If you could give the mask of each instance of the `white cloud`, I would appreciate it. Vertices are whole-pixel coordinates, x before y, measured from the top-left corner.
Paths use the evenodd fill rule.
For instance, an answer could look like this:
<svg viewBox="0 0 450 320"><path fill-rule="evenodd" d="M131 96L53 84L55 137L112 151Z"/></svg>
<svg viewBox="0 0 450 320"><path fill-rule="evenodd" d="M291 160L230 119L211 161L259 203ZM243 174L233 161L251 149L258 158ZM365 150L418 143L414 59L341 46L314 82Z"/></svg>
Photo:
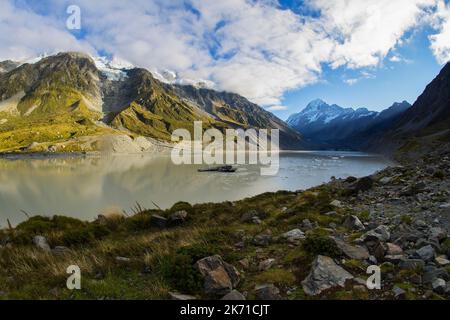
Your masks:
<svg viewBox="0 0 450 320"><path fill-rule="evenodd" d="M344 83L348 84L348 85L352 86L364 79L374 79L375 77L373 74L367 71L363 70L364 71L361 71L358 77L344 79Z"/></svg>
<svg viewBox="0 0 450 320"><path fill-rule="evenodd" d="M436 0L367 0L363 1L357 0L310 0L311 5L321 10L322 14L323 27L337 42L330 61L331 65L336 68L345 65L351 68L358 68L377 65L386 57L388 53L398 45L406 32L419 24L422 17L428 13L425 9L435 5Z"/></svg>
<svg viewBox="0 0 450 320"><path fill-rule="evenodd" d="M274 105L276 106L271 106L266 108L266 110L271 111L279 111L288 110L288 107L281 105Z"/></svg>
<svg viewBox="0 0 450 320"><path fill-rule="evenodd" d="M357 83L360 79L358 78L351 78L349 79L345 79L344 82L351 86Z"/></svg>
<svg viewBox="0 0 450 320"><path fill-rule="evenodd" d="M392 56L389 60L389 61L394 62L401 62L402 60L402 58L400 56L396 55Z"/></svg>
<svg viewBox="0 0 450 320"><path fill-rule="evenodd" d="M450 3L446 5L444 1L439 1L438 9L435 16L436 20L435 24L438 29L439 33L430 36L431 46L430 46L439 63L443 64L450 61Z"/></svg>
<svg viewBox="0 0 450 320"><path fill-rule="evenodd" d="M22 61L43 53L49 52L51 53L65 50L84 51L90 53L96 52L88 42L78 40L54 21L36 14L34 12L16 8L10 0L5 1L0 1L0 60L11 59Z"/></svg>
<svg viewBox="0 0 450 320"><path fill-rule="evenodd" d="M45 5L55 11L43 16L29 10L15 8L12 0L2 0L0 6L0 58L18 58L49 51L67 50L106 51L141 67L173 70L182 78L214 81L218 89L236 92L259 104L270 106L280 106L282 96L286 91L320 81L323 63L336 67L360 68L376 66L393 50L398 46L407 31L421 23L421 18L426 12L425 7L433 5L438 0L307 0L305 4L320 11L321 15L316 18L301 16L289 10L281 10L273 0L261 1L231 0L224 1L186 0L136 0L132 1L48 0L32 3L36 6ZM87 31L84 40L78 40L65 28L65 8L70 4L78 4L82 10L82 29Z"/></svg>

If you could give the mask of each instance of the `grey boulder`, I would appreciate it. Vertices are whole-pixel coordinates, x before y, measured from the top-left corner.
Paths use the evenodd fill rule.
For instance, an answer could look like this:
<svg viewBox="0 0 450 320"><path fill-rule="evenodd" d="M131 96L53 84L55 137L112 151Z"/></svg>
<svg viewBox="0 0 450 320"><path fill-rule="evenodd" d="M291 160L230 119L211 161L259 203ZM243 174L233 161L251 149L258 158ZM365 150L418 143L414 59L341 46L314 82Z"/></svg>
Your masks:
<svg viewBox="0 0 450 320"><path fill-rule="evenodd" d="M312 296L317 295L326 290L331 288L340 287L344 287L346 281L353 279L352 275L344 269L335 263L332 258L325 256L320 255L313 261L311 272L302 283L303 290L307 295Z"/></svg>

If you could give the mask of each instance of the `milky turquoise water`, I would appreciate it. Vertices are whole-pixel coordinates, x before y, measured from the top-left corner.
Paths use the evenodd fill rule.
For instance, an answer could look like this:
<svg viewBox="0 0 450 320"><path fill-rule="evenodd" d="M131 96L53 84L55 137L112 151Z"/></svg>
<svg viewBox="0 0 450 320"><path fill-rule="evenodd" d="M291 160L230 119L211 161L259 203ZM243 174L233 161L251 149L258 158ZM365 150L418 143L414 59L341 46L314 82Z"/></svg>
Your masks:
<svg viewBox="0 0 450 320"><path fill-rule="evenodd" d="M240 165L236 173L200 173L196 171L200 166L187 165L177 166L172 163L169 156L135 155L127 155L100 157L88 157L0 160L0 227L4 227L8 218L14 225L27 218L20 210L33 214L49 215L62 214L87 220L91 220L101 213L128 210L138 202L144 207L153 208L152 201L164 208L169 207L178 201L186 201L191 203L214 202L239 199L269 191L305 189L329 181L331 177L365 176L392 164L381 157L359 153L333 152L289 152L280 154L280 169L276 176L261 176L259 167L255 165L250 166Z"/></svg>

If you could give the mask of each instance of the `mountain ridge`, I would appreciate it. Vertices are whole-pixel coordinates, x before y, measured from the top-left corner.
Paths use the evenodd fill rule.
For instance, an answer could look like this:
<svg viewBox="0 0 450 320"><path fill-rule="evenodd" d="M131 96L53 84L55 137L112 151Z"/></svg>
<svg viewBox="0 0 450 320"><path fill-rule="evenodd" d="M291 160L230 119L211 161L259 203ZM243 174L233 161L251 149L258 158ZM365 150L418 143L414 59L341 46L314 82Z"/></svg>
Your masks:
<svg viewBox="0 0 450 320"><path fill-rule="evenodd" d="M370 137L370 131L377 132L382 128L387 127L400 114L411 106L407 101L397 102L388 108L380 112L371 111L366 108L344 108L336 104L329 104L320 99L316 99L311 102L299 113L294 114L289 117L287 122L290 126L298 131L313 145L319 148L360 149L368 142L364 140Z"/></svg>
<svg viewBox="0 0 450 320"><path fill-rule="evenodd" d="M7 142L0 146L0 150L22 150L33 151L26 147L34 142L41 145L44 150L56 142L57 147L65 141L74 142L71 148L91 151L97 148L95 140L88 148L76 146L75 140L85 135L128 135L133 139L140 136L169 142L173 129L181 128L192 130L194 121L203 121L205 129L212 127L223 131L227 128L275 128L280 129L280 147L285 148L299 148L302 144L301 136L272 114L239 95L186 85L164 83L155 78L151 72L145 69L126 66L122 69L108 66L108 70L98 68L98 63L89 55L77 52L64 52L56 55L45 57L32 64L27 63L19 65L5 73L0 74L0 138ZM23 130L31 124L38 125L46 133L41 136L34 134L33 130ZM52 124L63 127L65 133L58 135L52 134ZM19 130L20 134L13 133Z"/></svg>

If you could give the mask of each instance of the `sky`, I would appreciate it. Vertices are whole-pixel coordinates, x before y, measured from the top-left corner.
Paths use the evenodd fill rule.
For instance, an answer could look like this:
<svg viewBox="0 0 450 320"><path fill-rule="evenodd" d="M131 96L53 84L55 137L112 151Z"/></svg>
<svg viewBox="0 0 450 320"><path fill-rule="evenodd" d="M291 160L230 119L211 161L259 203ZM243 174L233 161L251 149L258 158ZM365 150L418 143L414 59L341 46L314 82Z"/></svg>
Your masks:
<svg viewBox="0 0 450 320"><path fill-rule="evenodd" d="M23 61L44 53L54 53L62 51L83 51L94 56L100 55L129 62L139 67L174 71L181 79L208 80L216 89L239 93L285 120L292 113L301 111L310 101L317 98L346 107L366 107L372 110L382 110L397 101L413 102L450 58L450 0L229 0L225 1L207 0L96 0L0 0L0 60L10 59ZM71 4L80 7L80 29L69 29L66 21L74 16L66 11Z"/></svg>

